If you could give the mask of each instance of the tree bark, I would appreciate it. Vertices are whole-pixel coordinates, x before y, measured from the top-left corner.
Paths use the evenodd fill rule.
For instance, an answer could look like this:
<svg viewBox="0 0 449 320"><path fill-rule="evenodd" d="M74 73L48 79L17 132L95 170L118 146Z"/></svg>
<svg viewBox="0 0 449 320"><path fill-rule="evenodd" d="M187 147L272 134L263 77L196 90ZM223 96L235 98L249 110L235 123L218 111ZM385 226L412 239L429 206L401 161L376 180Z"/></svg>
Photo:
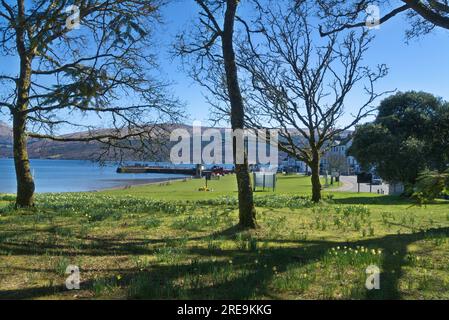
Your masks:
<svg viewBox="0 0 449 320"><path fill-rule="evenodd" d="M238 0L227 0L227 4L224 23L224 27L222 37L222 48L226 77L227 86L231 107L231 125L233 130L244 129L244 106L238 79L237 67L235 60L235 53L233 43L234 26ZM239 208L239 225L243 228L257 228L256 217L256 212L254 204L252 187L250 177L248 165L248 158L245 150L243 165L236 163L236 145L234 140L234 159L236 170L238 188Z"/></svg>
<svg viewBox="0 0 449 320"><path fill-rule="evenodd" d="M34 196L35 186L31 171L27 148L26 122L27 118L26 111L28 107L28 102L31 83L31 63L34 52L30 52L26 47L25 32L25 17L24 0L18 1L18 25L16 28L16 43L20 61L20 71L19 78L17 82L17 99L15 108L12 110L13 120L13 147L17 186L16 207L30 207L34 206Z"/></svg>
<svg viewBox="0 0 449 320"><path fill-rule="evenodd" d="M320 156L318 151L314 150L312 152L312 160L310 164L311 170L312 176L311 174L312 190L312 201L316 203L318 203L321 199L321 192L320 171Z"/></svg>
<svg viewBox="0 0 449 320"><path fill-rule="evenodd" d="M27 140L25 128L26 124L26 118L19 114L15 114L13 122L13 138L14 158L16 175L17 187L16 207L30 207L34 206L34 198L35 184L31 172L27 149Z"/></svg>

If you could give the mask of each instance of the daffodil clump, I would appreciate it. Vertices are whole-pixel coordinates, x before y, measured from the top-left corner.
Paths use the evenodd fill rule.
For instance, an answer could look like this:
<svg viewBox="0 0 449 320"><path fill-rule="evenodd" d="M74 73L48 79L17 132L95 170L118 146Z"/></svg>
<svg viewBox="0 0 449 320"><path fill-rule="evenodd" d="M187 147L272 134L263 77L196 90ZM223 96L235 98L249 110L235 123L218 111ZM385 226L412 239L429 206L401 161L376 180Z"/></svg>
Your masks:
<svg viewBox="0 0 449 320"><path fill-rule="evenodd" d="M362 246L351 247L347 246L337 246L330 249L327 253L324 258L325 263L335 263L343 265L350 265L355 266L359 265L380 264L382 259L382 249L370 248Z"/></svg>

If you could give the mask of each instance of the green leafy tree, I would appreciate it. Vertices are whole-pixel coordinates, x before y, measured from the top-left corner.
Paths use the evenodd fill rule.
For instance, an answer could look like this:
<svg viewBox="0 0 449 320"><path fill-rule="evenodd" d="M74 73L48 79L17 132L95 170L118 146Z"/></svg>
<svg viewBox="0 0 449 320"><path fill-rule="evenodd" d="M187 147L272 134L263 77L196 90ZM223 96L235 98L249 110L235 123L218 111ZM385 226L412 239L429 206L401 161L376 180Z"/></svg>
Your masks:
<svg viewBox="0 0 449 320"><path fill-rule="evenodd" d="M449 103L445 103L438 109L436 119L432 122L433 128L430 138L432 148L429 155L434 163L434 167L436 167L440 172L445 170L449 165Z"/></svg>
<svg viewBox="0 0 449 320"><path fill-rule="evenodd" d="M422 172L418 177L413 196L419 204L427 203L433 200L439 196L443 193L449 191L449 169L442 173L435 171L431 171L427 170Z"/></svg>
<svg viewBox="0 0 449 320"><path fill-rule="evenodd" d="M427 92L413 92L398 93L387 98L381 102L375 121L358 127L355 133L353 144L348 153L355 157L365 169L375 167L381 177L392 182L402 182L408 185L414 185L420 172L426 169L442 171L447 167L448 149L447 142L442 140L448 135L446 124L445 129L441 126L441 118L447 117L448 109L448 104Z"/></svg>

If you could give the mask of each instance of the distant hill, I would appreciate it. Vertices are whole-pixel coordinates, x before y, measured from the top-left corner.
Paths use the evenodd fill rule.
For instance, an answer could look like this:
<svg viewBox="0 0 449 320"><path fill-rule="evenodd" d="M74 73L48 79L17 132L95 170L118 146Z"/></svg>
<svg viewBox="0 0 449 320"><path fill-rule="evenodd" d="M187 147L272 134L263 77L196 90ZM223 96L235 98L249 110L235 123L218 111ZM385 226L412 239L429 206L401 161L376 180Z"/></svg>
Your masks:
<svg viewBox="0 0 449 320"><path fill-rule="evenodd" d="M30 158L35 159L55 159L78 160L87 160L94 159L96 155L98 155L101 150L100 144L95 142L88 143L82 142L60 142L45 140L30 139L28 143L28 150ZM0 157L13 157L13 153L12 136L13 138L12 128L7 124L3 122L0 122ZM67 137L74 136L79 136L83 133L73 133L75 134L66 135Z"/></svg>
<svg viewBox="0 0 449 320"><path fill-rule="evenodd" d="M12 155L12 129L5 123L0 121L0 157L11 157Z"/></svg>
<svg viewBox="0 0 449 320"><path fill-rule="evenodd" d="M90 142L61 142L43 139L44 140L30 139L28 143L28 149L29 157L33 159L52 159L75 160L88 160L97 159L104 151L104 145L96 141ZM9 158L13 157L12 135L12 128L7 124L0 121L0 158ZM154 147L158 155L154 157L154 161L164 161L168 160L168 153L162 156L163 151L159 145ZM87 136L90 133L84 132L78 132L61 136L68 138ZM130 151L125 153L124 160L140 160ZM172 130L174 125L164 125L165 130ZM95 133L105 134L110 130L104 129ZM112 160L112 155L104 157L105 160ZM187 129L187 126L180 125L176 125L175 128L183 127Z"/></svg>
<svg viewBox="0 0 449 320"><path fill-rule="evenodd" d="M35 159L53 159L76 160L90 160L95 159L104 151L102 144L95 142L60 142L48 140L42 140L30 139L28 145L28 150L30 158ZM7 124L0 121L0 157L13 157L12 140L12 128ZM158 151L159 155L152 160L156 161L168 161L169 156L167 151L160 151L160 146L158 145L153 148ZM193 127L185 125L180 124L176 125L161 125L168 131L181 128L186 130L191 133ZM62 136L64 137L78 137L88 135L87 131L75 133ZM138 160L133 153L129 152L125 155L124 160ZM279 155L280 159L284 159L287 155L280 151ZM341 135L346 136L352 132L348 131ZM219 128L223 135L225 129ZM108 129L103 129L102 133L108 132ZM206 127L202 127L203 130L209 129ZM109 160L107 156L105 160ZM193 149L191 144L191 151Z"/></svg>

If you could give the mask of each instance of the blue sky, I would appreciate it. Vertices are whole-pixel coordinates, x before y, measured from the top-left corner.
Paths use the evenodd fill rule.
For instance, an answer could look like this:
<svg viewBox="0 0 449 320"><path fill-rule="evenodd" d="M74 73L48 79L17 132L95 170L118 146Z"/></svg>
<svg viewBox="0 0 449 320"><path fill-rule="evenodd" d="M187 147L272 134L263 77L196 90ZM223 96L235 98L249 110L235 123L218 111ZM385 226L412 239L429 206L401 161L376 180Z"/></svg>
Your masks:
<svg viewBox="0 0 449 320"><path fill-rule="evenodd" d="M418 39L413 39L406 43L405 31L408 27L405 15L401 15L380 26L380 29L371 31L376 37L372 44L370 49L365 58L365 64L373 66L384 63L389 67L389 75L378 83L377 91L387 91L396 89L401 91L414 90L423 90L439 96L449 101L449 30L439 29L430 34ZM188 77L177 69L175 64L163 64L164 70L172 80L176 82L174 89L177 95L188 103L189 123L193 120L201 120L205 123L209 116L209 107L206 103L202 93L206 93L203 89L194 84ZM194 22L198 8L193 2L180 0L166 8L164 12L167 29L166 28L167 38L172 39L175 34L181 32ZM347 114L356 109L359 104L364 100L363 92L356 90L351 95L347 101Z"/></svg>
<svg viewBox="0 0 449 320"><path fill-rule="evenodd" d="M449 30L439 29L428 35L411 41L408 45L405 40L405 31L407 27L407 21L404 14L381 26L379 30L374 30L375 38L365 58L365 64L373 66L384 62L390 69L388 76L380 81L376 90L383 91L396 89L401 91L412 90L423 90L449 100ZM172 60L170 51L175 35L187 29L197 20L198 6L191 0L177 0L164 9L163 14L165 25L158 31L157 35L160 41L158 52L162 71L166 80L174 83L172 89L174 94L187 103L185 123L190 125L195 119L207 123L210 108L203 95L205 91L193 82L180 68L178 59ZM355 89L347 101L346 113L350 115L364 99L363 94L360 89ZM0 65L1 71L14 71L18 65L13 61L0 58ZM7 120L4 116L0 115L0 120Z"/></svg>

